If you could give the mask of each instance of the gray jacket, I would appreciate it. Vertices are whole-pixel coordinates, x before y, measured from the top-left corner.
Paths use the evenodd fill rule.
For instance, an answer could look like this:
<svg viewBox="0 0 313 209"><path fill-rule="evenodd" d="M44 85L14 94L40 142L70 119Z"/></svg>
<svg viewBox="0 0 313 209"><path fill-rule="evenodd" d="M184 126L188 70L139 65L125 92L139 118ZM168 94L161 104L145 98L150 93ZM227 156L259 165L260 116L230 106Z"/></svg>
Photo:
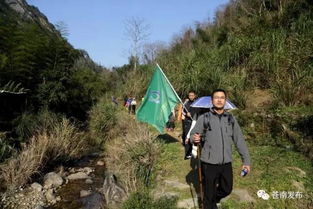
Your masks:
<svg viewBox="0 0 313 209"><path fill-rule="evenodd" d="M232 113L224 112L223 114L219 115L212 110L209 112L202 115L198 117L195 127L191 131L191 141L194 134L198 133L202 135L203 145L201 156L200 160L207 163L216 164L222 164L227 163L232 161L232 143L234 143L241 157L242 161L244 165L250 165L250 156L242 133L239 125L237 121L234 116L228 116ZM204 123L204 121L209 121L210 127L205 131L205 127L208 127ZM232 119L230 122L230 118ZM204 115L207 114L207 116Z"/></svg>

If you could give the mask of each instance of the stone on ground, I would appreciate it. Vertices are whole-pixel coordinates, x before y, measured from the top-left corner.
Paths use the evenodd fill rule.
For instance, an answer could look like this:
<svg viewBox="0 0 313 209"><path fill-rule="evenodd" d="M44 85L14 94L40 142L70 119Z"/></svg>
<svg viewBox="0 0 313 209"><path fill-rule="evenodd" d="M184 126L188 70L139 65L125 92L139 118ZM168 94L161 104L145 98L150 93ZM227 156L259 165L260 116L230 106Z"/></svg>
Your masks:
<svg viewBox="0 0 313 209"><path fill-rule="evenodd" d="M225 201L231 196L235 197L235 199L236 199L240 202L254 202L256 201L250 194L248 190L244 189L233 189L233 190L230 196L227 197L221 200L222 202Z"/></svg>
<svg viewBox="0 0 313 209"><path fill-rule="evenodd" d="M35 181L32 185L31 183L31 188L36 191L41 192L43 188L42 185L36 182Z"/></svg>
<svg viewBox="0 0 313 209"><path fill-rule="evenodd" d="M84 179L90 178L86 173L82 172L76 172L78 173L71 174L67 177L69 180L73 180Z"/></svg>
<svg viewBox="0 0 313 209"><path fill-rule="evenodd" d="M185 183L186 184L177 181L175 180L165 180L164 183L168 186L173 187L179 189L189 189L190 187L189 185Z"/></svg>
<svg viewBox="0 0 313 209"><path fill-rule="evenodd" d="M63 178L60 176L61 175L54 172L49 172L51 173L46 174L44 178L44 187L47 188L59 187L60 186L63 184Z"/></svg>
<svg viewBox="0 0 313 209"><path fill-rule="evenodd" d="M91 191L83 190L81 190L80 193L80 197L85 197L91 195Z"/></svg>

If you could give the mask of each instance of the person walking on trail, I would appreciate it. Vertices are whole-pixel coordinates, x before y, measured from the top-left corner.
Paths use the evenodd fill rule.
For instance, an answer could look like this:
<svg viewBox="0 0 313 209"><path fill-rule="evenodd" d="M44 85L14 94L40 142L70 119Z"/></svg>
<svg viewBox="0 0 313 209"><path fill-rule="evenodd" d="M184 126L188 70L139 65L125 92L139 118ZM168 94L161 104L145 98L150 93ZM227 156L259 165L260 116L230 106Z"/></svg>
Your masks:
<svg viewBox="0 0 313 209"><path fill-rule="evenodd" d="M192 119L196 113L196 109L191 107L191 105L194 101L196 99L196 95L194 91L189 91L188 95L188 99L186 99L183 105L184 106L182 112L182 130L183 128L182 136L183 144L185 148L185 155L184 159L190 159L191 157L191 151L192 147L190 141L187 137L187 135L191 127L192 121Z"/></svg>
<svg viewBox="0 0 313 209"><path fill-rule="evenodd" d="M248 174L250 171L250 156L242 133L239 124L233 115L224 110L224 106L226 102L226 92L222 89L217 89L212 92L211 97L213 106L210 111L200 116L199 117L194 127L191 131L192 142L196 144L201 143L203 148L200 156L203 187L204 194L203 195L203 205L205 209L216 209L221 199L227 196L231 193L233 186L232 159L232 143L234 143L241 157L242 161L241 169L246 171Z"/></svg>
<svg viewBox="0 0 313 209"><path fill-rule="evenodd" d="M130 104L131 108L132 115L133 114L137 113L136 112L136 107L137 103L135 98L134 96L131 100Z"/></svg>
<svg viewBox="0 0 313 209"><path fill-rule="evenodd" d="M128 110L129 115L131 112L131 106L132 98L130 97L129 96L126 102L125 106Z"/></svg>
<svg viewBox="0 0 313 209"><path fill-rule="evenodd" d="M124 101L123 106L126 107L127 106L128 96L126 94L124 97Z"/></svg>

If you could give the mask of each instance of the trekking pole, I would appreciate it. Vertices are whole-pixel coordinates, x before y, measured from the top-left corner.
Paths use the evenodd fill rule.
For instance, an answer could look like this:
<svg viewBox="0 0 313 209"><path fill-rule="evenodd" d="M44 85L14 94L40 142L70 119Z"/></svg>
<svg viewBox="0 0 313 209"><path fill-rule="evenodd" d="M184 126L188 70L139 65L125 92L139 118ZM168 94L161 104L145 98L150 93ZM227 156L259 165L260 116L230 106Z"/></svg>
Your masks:
<svg viewBox="0 0 313 209"><path fill-rule="evenodd" d="M202 178L201 163L200 157L201 155L201 146L199 142L197 145L198 149L197 147L198 164L198 171L199 183L200 191L201 205L201 209L204 209L204 203L203 205L204 198L203 187Z"/></svg>

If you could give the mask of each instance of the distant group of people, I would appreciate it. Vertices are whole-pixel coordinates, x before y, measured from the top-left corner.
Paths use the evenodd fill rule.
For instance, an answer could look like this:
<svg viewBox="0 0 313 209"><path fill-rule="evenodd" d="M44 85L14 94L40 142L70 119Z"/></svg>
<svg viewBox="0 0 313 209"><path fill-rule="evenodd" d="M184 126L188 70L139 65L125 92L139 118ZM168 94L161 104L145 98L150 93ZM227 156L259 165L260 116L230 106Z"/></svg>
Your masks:
<svg viewBox="0 0 313 209"><path fill-rule="evenodd" d="M122 105L127 109L129 114L134 114L136 113L136 109L137 103L136 98L131 96L125 96L124 99L124 103ZM116 97L112 96L111 99L111 101L114 106L118 106L119 102L118 104L118 99Z"/></svg>
<svg viewBox="0 0 313 209"><path fill-rule="evenodd" d="M129 96L130 97L125 97L124 100L124 106L128 109L128 113L131 114L136 114L136 110L137 102L135 97Z"/></svg>

